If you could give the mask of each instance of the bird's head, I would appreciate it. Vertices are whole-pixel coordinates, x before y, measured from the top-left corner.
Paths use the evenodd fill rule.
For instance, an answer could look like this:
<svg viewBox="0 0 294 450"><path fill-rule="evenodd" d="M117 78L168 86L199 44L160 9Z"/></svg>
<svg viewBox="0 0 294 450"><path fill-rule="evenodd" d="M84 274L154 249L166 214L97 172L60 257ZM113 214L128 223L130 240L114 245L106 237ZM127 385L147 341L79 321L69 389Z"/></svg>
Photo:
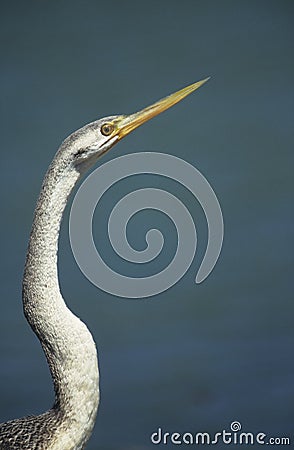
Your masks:
<svg viewBox="0 0 294 450"><path fill-rule="evenodd" d="M205 83L209 78L205 79L190 85L166 97L136 113L129 115L125 115L111 116L100 119L89 124L78 130L66 139L63 144L70 152L70 156L75 167L81 172L83 172L95 163L98 158L105 153L116 143L135 129L147 121L174 105Z"/></svg>

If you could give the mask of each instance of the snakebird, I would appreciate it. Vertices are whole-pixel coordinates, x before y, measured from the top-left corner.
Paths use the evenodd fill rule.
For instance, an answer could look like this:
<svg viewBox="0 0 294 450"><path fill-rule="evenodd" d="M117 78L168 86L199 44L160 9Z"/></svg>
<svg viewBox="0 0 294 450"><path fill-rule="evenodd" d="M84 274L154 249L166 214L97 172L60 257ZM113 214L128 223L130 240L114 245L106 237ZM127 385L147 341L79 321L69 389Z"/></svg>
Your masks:
<svg viewBox="0 0 294 450"><path fill-rule="evenodd" d="M197 89L209 79L207 78L182 89L173 94L134 114L112 116L100 119L86 125L73 133L63 141L46 173L36 207L28 247L24 271L22 292L24 315L40 342L46 357L54 384L55 400L53 407L45 413L9 421L0 425L0 450L77 450L85 448L94 426L99 403L99 373L96 347L91 334L85 324L68 309L60 291L58 276L57 258L58 242L61 221L70 193L83 174L104 154L116 143L140 125L172 106Z"/></svg>

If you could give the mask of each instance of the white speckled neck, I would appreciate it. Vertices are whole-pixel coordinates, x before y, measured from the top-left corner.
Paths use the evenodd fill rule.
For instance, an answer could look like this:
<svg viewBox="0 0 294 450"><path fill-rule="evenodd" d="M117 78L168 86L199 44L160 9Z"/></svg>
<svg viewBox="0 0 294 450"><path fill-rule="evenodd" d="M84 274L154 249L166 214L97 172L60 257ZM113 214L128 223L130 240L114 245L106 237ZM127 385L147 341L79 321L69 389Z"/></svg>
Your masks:
<svg viewBox="0 0 294 450"><path fill-rule="evenodd" d="M96 346L88 329L67 307L60 292L57 269L57 258L58 238L61 221L68 197L80 176L79 172L70 164L66 160L66 153L59 150L45 177L37 205L29 243L23 282L23 302L25 315L33 330L39 338L47 358L54 384L56 398L53 408L61 419L50 449L76 449L81 448L90 436L95 421L99 400L99 390L98 385L99 379Z"/></svg>

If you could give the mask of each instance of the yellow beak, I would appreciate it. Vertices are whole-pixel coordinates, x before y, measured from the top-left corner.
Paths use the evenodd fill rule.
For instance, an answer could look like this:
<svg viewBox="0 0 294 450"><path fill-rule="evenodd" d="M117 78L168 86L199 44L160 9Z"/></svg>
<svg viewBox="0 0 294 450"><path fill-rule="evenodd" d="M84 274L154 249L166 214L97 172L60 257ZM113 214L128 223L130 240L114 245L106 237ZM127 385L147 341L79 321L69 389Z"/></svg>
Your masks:
<svg viewBox="0 0 294 450"><path fill-rule="evenodd" d="M202 80L188 86L166 97L136 113L126 116L122 116L115 122L116 128L113 135L117 135L120 140L127 135L136 128L152 118L166 110L180 101L200 87L211 77L207 78Z"/></svg>

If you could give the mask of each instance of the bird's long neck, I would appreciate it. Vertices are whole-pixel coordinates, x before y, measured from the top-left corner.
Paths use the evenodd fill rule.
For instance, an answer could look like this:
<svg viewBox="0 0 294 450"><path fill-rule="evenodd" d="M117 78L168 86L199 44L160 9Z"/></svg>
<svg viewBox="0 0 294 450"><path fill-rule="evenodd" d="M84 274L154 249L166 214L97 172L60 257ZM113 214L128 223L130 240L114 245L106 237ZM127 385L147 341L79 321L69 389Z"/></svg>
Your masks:
<svg viewBox="0 0 294 450"><path fill-rule="evenodd" d="M49 169L45 177L36 207L28 248L25 270L24 285L26 281L33 282L35 291L38 290L38 296L34 298L34 302L41 300L43 295L47 290L48 282L50 285L50 294L53 289L55 294L60 292L57 269L57 257L58 241L61 221L68 197L77 181L79 176L77 172L73 171L63 174L58 171L58 167L52 164ZM53 298L51 304L60 302L56 295L55 301Z"/></svg>
<svg viewBox="0 0 294 450"><path fill-rule="evenodd" d="M67 434L75 445L79 442L86 442L91 432L94 423L99 401L98 378L98 370L96 348L91 335L87 328L67 307L60 292L58 279L57 260L58 237L63 213L69 195L81 175L75 170L66 166L66 162L57 154L45 177L36 208L28 249L23 282L23 297L24 311L27 319L40 341L47 358L54 383L56 399L53 410L57 412L62 418L62 422L66 422ZM61 441L60 448L67 448L66 443ZM69 430L72 424L72 434Z"/></svg>

